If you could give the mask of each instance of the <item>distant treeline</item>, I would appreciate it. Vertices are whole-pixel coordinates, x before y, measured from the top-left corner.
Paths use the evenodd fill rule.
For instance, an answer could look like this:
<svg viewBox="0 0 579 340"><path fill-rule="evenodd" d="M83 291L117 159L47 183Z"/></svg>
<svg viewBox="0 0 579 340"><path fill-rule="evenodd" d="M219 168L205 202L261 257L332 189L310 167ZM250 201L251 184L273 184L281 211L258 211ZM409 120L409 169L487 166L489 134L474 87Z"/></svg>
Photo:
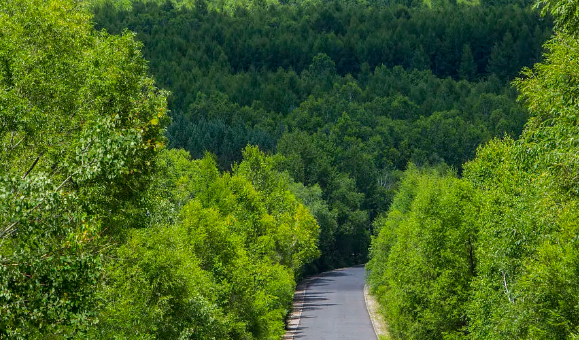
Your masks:
<svg viewBox="0 0 579 340"><path fill-rule="evenodd" d="M372 233L371 285L381 300L395 339L531 339L572 338L578 336L578 243L577 127L579 23L574 7L547 0L541 7L556 11L557 34L547 45L547 60L516 82L532 118L518 140L529 114L507 82L520 68L536 61L551 24L520 5L483 3L471 6L443 3L386 4L330 2L277 5L256 3L216 12L202 2L176 10L174 3L133 3L129 12L109 3L95 7L95 19L84 8L84 2L68 0L13 0L0 3L0 339L280 339L297 280L307 272L366 261ZM93 29L93 23L106 28L117 36ZM150 72L172 95L156 87Z"/></svg>

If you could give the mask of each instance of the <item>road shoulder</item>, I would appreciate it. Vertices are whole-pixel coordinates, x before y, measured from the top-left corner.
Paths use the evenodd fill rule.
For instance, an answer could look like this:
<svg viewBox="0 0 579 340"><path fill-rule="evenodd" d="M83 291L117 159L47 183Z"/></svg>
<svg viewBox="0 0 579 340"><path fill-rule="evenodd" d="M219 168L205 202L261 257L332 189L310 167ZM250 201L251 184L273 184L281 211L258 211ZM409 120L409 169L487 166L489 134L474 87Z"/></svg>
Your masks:
<svg viewBox="0 0 579 340"><path fill-rule="evenodd" d="M292 310L288 317L286 327L286 332L283 337L284 340L292 340L297 333L304 305L304 301L307 289L308 284L311 278L307 278L302 281L296 286L296 290L294 294L294 297Z"/></svg>
<svg viewBox="0 0 579 340"><path fill-rule="evenodd" d="M367 309L375 332L377 336L380 340L391 340L387 325L382 315L379 311L379 305L376 299L370 292L368 285L366 284L364 287L364 295Z"/></svg>

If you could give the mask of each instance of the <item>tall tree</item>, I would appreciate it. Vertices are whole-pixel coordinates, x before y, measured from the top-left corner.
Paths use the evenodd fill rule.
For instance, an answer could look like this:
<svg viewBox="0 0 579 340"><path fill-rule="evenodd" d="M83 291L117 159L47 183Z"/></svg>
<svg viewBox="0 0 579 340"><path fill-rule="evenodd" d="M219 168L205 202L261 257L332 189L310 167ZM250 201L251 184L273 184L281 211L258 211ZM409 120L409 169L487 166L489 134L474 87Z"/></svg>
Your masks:
<svg viewBox="0 0 579 340"><path fill-rule="evenodd" d="M471 48L468 44L463 45L461 60L459 68L459 78L469 81L475 81L477 74L477 66L474 59Z"/></svg>
<svg viewBox="0 0 579 340"><path fill-rule="evenodd" d="M156 151L165 143L162 134L166 119L166 93L156 89L140 52L141 44L128 32L119 37L93 30L91 20L82 3L64 0L39 1L35 0L16 0L0 3L0 99L0 197L0 336L15 339L47 338L76 333L92 323L95 303L94 287L101 272L101 253L108 236L121 238L125 227L138 223L139 214L133 209L141 193L148 185L147 175L153 170Z"/></svg>

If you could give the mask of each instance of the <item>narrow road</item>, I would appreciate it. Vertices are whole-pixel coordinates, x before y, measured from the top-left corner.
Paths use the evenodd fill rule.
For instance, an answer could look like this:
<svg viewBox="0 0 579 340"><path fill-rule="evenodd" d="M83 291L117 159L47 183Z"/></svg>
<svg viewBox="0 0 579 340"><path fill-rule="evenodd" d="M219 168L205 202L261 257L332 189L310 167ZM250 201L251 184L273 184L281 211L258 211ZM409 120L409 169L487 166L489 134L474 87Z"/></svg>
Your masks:
<svg viewBox="0 0 579 340"><path fill-rule="evenodd" d="M294 334L294 339L317 340L377 340L366 307L364 297L365 270L363 265L328 272L312 279L307 286L305 293L303 308L298 328Z"/></svg>

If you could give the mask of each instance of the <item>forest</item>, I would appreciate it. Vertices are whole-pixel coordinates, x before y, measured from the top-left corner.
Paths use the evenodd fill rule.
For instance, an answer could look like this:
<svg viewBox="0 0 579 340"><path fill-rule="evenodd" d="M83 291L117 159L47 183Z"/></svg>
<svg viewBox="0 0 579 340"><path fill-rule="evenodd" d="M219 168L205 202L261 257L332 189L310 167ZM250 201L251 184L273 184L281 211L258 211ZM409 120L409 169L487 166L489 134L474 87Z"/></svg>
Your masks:
<svg viewBox="0 0 579 340"><path fill-rule="evenodd" d="M220 169L227 170L242 159L241 151L249 144L283 157L278 169L309 188L320 190L327 210L319 217L321 257L309 266L310 272L366 262L373 220L389 207L401 172L409 161L422 166L445 163L461 170L464 162L473 158L477 146L495 137L519 136L528 117L527 111L516 101L517 91L508 84L523 66L531 66L540 59L543 44L551 33L552 22L528 7L516 3L474 6L440 4L431 8L409 4L373 5L337 1L270 6L238 7L234 13L208 9L208 4L199 0L192 9L169 2L133 2L130 9L120 9L116 2L104 2L93 9L96 28L118 34L129 28L143 44L143 54L158 85L172 92L167 101L172 122L167 131L169 147L187 150L195 158L201 158L207 150L215 155Z"/></svg>
<svg viewBox="0 0 579 340"><path fill-rule="evenodd" d="M324 270L368 262L368 280L395 339L569 339L579 336L577 213L577 99L579 95L579 17L575 1L544 0L534 5L526 1L274 1L8 0L0 5L0 339L281 339L297 280Z"/></svg>
<svg viewBox="0 0 579 340"><path fill-rule="evenodd" d="M556 33L546 44L547 51L543 62L524 70L522 77L513 82L520 93L519 99L528 110L530 117L520 138L496 138L478 148L475 158L464 165L461 177L455 169L445 166L422 168L411 164L403 175L399 189L387 213L376 221L377 237L372 240L369 282L379 298L393 338L400 339L573 339L579 335L579 297L576 292L579 286L578 217L579 190L577 178L578 164L577 154L579 79L579 17L576 4L546 0L539 6L555 15Z"/></svg>

